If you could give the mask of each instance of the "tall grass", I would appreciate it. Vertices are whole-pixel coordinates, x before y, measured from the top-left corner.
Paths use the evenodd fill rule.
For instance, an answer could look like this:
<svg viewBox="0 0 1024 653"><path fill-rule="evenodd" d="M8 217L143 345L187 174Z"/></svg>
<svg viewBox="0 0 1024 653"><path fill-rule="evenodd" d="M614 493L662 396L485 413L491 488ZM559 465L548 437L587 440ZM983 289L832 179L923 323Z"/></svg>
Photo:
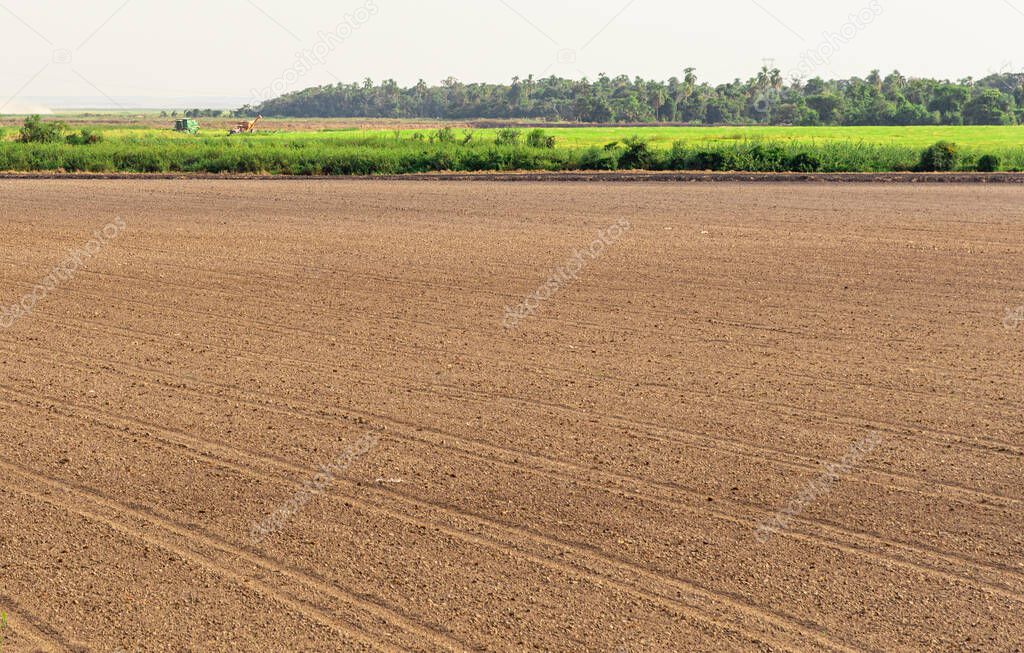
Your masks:
<svg viewBox="0 0 1024 653"><path fill-rule="evenodd" d="M126 172L135 173L244 173L301 175L370 175L449 171L574 170L685 170L865 172L913 171L921 162L922 149L911 146L829 141L815 142L761 139L702 142L677 141L669 148L649 146L641 139L630 139L597 147L548 147L545 141L516 139L499 144L493 139L397 138L392 134L370 133L364 136L308 137L302 134L270 134L247 137L187 137L144 132L107 139L94 144L0 142L0 171ZM1005 170L1024 170L1024 148L996 151ZM960 159L959 170L973 170L982 152L965 152Z"/></svg>

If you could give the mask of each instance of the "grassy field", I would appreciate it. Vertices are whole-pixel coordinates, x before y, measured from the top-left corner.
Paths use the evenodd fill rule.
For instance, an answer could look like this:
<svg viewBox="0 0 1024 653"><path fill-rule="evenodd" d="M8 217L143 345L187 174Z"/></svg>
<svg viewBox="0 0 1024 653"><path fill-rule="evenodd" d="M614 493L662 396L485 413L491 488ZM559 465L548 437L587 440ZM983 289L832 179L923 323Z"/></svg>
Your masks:
<svg viewBox="0 0 1024 653"><path fill-rule="evenodd" d="M1001 170L1024 170L1024 127L591 127L546 129L544 134L554 137L554 148L527 146L525 128L516 143L498 144L499 130L452 128L445 139L434 129L363 129L338 123L327 129L316 129L317 121L308 122L309 130L297 130L295 121L266 121L256 134L228 137L222 119L195 136L138 124L95 124L104 141L91 145L16 143L17 127L0 127L0 170L51 170L109 172L244 172L278 174L389 174L430 171L611 169L881 172L913 170L919 166L923 149L941 140L958 144L959 156L953 169L974 170L981 155L997 155ZM74 130L85 126L76 121Z"/></svg>
<svg viewBox="0 0 1024 653"><path fill-rule="evenodd" d="M817 145L830 143L884 145L895 145L921 149L942 140L958 143L964 150L985 151L1005 151L1024 147L1024 127L1015 126L839 127L652 127L546 127L545 132L555 137L559 146L583 148L602 145L634 135L647 140L653 148L669 148L676 142L698 145L709 145L747 141L768 141ZM356 126L324 129L315 129L311 123L311 130L279 130L273 120L263 123L259 137L268 138L349 139L359 141L371 136L394 137L395 129L361 129ZM103 128L111 137L179 136L165 129L127 127ZM477 138L493 140L498 129L470 129ZM430 136L437 129L399 129L404 138L417 133ZM223 129L203 131L202 137L224 136ZM455 126L455 130L460 136L468 129Z"/></svg>
<svg viewBox="0 0 1024 653"><path fill-rule="evenodd" d="M963 147L979 151L1007 150L1024 147L1024 128L996 126L937 126L933 127L681 127L619 128L577 128L548 130L563 144L581 147L602 144L623 138L624 134L636 134L648 140L653 146L670 147L675 142L680 141L690 144L709 144L750 140L769 140L778 142L812 144L837 143L861 143L875 145L895 145L921 149L941 140L956 142Z"/></svg>

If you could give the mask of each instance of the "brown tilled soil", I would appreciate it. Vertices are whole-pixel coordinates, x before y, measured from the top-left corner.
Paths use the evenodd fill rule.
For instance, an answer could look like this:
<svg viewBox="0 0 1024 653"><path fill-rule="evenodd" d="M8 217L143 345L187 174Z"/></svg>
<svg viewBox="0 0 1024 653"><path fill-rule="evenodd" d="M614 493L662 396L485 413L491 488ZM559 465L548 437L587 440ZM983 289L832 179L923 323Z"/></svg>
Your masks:
<svg viewBox="0 0 1024 653"><path fill-rule="evenodd" d="M0 183L0 304L18 302L103 226L123 218L126 228L53 289L37 289L34 308L0 331L0 609L9 615L2 651L115 651L555 650L560 651L1024 651L1024 328L1006 310L1024 304L1024 188L1009 185L633 184L434 182L5 180ZM510 325L505 315L619 219L629 222L577 275L546 285L533 313Z"/></svg>

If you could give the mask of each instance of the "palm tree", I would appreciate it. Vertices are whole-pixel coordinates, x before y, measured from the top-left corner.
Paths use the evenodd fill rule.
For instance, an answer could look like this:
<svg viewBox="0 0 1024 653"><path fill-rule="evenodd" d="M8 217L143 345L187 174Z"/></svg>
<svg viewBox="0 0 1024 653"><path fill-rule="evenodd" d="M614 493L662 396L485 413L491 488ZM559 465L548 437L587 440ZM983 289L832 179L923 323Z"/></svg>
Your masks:
<svg viewBox="0 0 1024 653"><path fill-rule="evenodd" d="M865 81L870 85L875 88L875 90L880 92L882 88L882 80L879 69L873 69Z"/></svg>
<svg viewBox="0 0 1024 653"><path fill-rule="evenodd" d="M771 72L767 66L763 66L761 70L758 72L755 83L756 88L763 91L770 87L771 83Z"/></svg>
<svg viewBox="0 0 1024 653"><path fill-rule="evenodd" d="M908 86L908 81L898 70L894 70L891 74L886 77L883 84L886 93L891 94L902 91Z"/></svg>
<svg viewBox="0 0 1024 653"><path fill-rule="evenodd" d="M686 97L691 96L697 83L698 79L695 73L696 68L688 67L684 71L685 74L684 81L686 93Z"/></svg>

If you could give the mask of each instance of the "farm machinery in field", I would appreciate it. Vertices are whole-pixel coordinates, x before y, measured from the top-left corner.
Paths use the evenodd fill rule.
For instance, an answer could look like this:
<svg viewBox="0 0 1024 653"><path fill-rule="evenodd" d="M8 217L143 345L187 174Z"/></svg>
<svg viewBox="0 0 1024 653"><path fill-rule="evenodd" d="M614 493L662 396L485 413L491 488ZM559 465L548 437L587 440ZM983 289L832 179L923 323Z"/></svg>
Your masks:
<svg viewBox="0 0 1024 653"><path fill-rule="evenodd" d="M233 135L249 133L253 133L257 125L262 119L262 115L258 115L254 120L248 121L243 121L236 124L236 126L229 131L229 135Z"/></svg>
<svg viewBox="0 0 1024 653"><path fill-rule="evenodd" d="M200 126L197 120L191 119L180 119L175 121L174 130L177 132L182 132L194 135L199 133Z"/></svg>

